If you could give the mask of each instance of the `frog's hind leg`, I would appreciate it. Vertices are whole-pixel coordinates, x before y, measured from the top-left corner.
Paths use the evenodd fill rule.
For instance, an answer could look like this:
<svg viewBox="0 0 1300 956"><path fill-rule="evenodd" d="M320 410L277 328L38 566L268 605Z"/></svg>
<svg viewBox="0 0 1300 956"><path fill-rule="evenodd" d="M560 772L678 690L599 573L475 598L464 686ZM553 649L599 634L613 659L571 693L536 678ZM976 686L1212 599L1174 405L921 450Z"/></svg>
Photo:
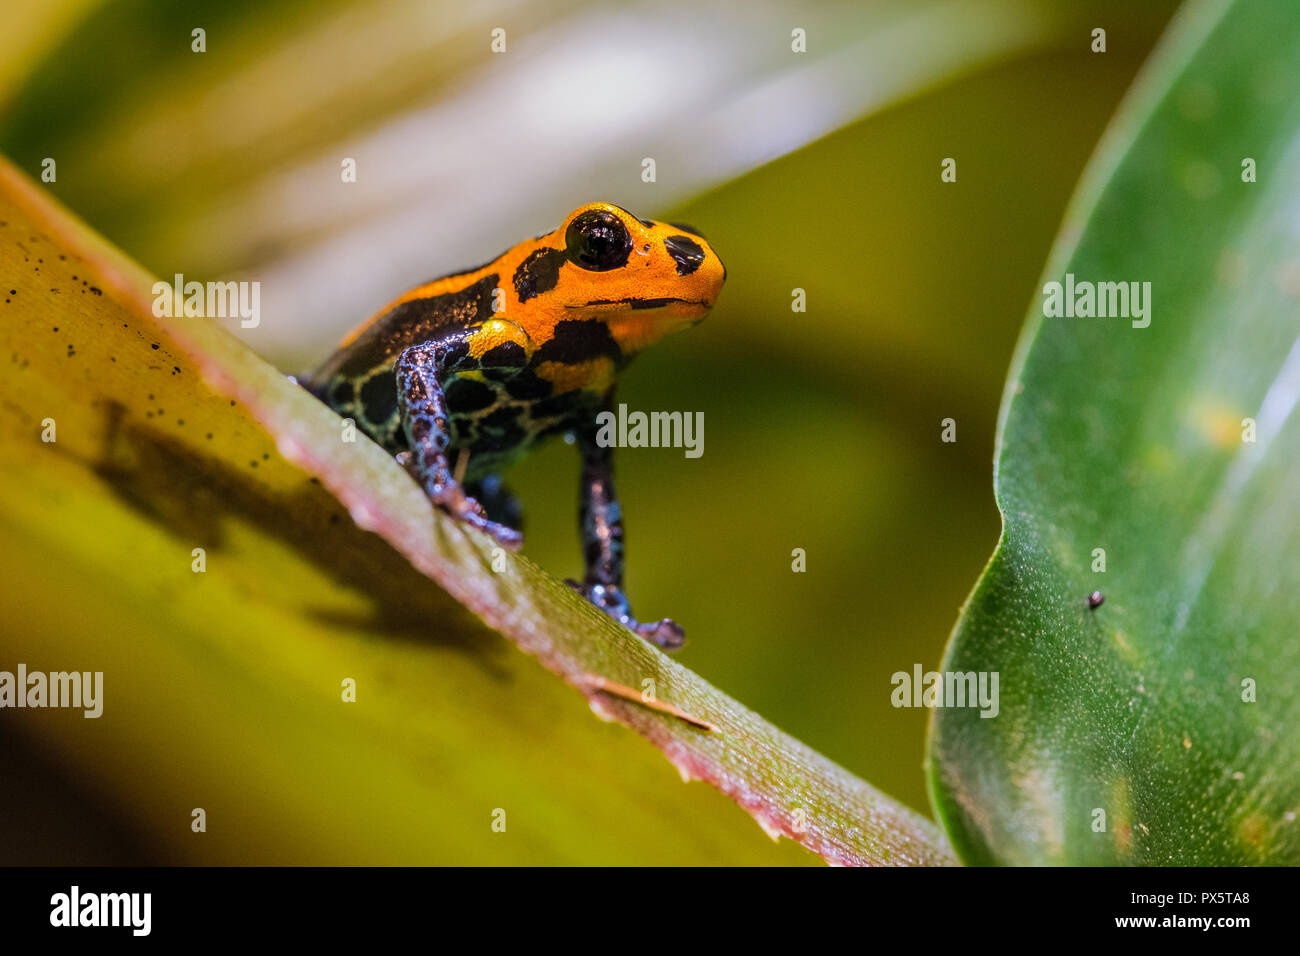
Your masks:
<svg viewBox="0 0 1300 956"><path fill-rule="evenodd" d="M580 583L570 580L568 584L609 615L640 636L666 650L676 650L685 643L684 630L669 618L651 622L640 622L634 617L628 600L623 591L624 549L621 507L613 483L612 449L601 445L596 439L597 429L593 424L578 430L578 444L582 459L580 524L586 567L585 579Z"/></svg>

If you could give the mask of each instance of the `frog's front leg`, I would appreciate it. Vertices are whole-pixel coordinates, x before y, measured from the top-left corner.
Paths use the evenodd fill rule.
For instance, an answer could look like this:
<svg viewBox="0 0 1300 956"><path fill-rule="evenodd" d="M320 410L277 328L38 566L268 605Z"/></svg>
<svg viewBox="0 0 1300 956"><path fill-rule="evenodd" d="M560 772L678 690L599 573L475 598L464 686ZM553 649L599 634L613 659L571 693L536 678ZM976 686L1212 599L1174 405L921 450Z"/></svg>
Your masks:
<svg viewBox="0 0 1300 956"><path fill-rule="evenodd" d="M402 427L411 451L408 466L432 501L454 517L490 535L504 547L516 550L522 543L522 535L517 531L489 519L481 505L466 493L454 477L448 452L451 440L449 412L441 382L448 372L449 356L464 356L467 333L455 333L445 338L408 347L395 363L398 407Z"/></svg>
<svg viewBox="0 0 1300 956"><path fill-rule="evenodd" d="M623 591L624 555L621 509L614 486L612 471L612 448L600 446L596 439L595 422L578 431L578 443L582 461L580 525L586 565L585 581L580 585L572 581L568 583L612 617L650 642L668 650L680 648L685 642L684 629L668 618L651 623L640 623L633 617L630 605Z"/></svg>

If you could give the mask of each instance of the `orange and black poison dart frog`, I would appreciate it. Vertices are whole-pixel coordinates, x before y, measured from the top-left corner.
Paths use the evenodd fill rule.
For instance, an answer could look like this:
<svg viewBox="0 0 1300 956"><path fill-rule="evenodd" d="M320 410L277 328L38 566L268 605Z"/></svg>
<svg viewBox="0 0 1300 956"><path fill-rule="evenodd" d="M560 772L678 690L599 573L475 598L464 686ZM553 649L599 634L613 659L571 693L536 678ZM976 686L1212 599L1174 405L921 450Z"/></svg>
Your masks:
<svg viewBox="0 0 1300 956"><path fill-rule="evenodd" d="M306 383L310 391L400 458L436 505L512 549L522 544L519 504L501 485L501 472L541 440L559 434L573 434L582 457L580 520L586 567L583 583L569 582L597 606L645 638L667 649L682 645L684 631L670 619L638 624L623 591L623 535L621 511L612 480L612 449L598 444L596 415L611 408L617 375L639 351L667 334L699 322L714 305L726 277L725 268L707 241L690 227L639 219L611 203L593 203L577 209L554 231L519 244L483 266L426 283L399 296L352 332ZM453 471L465 454L463 485Z"/></svg>

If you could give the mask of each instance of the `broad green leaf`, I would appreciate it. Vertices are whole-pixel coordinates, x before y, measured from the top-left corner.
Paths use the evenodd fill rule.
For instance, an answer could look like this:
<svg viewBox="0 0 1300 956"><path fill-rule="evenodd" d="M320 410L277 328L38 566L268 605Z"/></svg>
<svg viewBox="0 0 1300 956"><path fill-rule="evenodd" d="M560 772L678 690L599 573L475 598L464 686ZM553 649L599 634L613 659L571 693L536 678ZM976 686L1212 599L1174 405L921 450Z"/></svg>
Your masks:
<svg viewBox="0 0 1300 956"><path fill-rule="evenodd" d="M1123 318L1043 317L1044 296L1036 297L1004 398L995 481L1004 534L954 633L943 667L950 672L998 672L1000 712L991 720L966 707L935 711L928 769L935 805L966 862L1121 864L1295 864L1300 862L1300 634L1300 303L1300 8L1289 2L1198 3L1182 14L1107 135L1071 209L1043 281L1150 282L1149 328ZM1243 181L1246 159L1257 165L1257 182ZM1090 609L1094 589L1105 603Z"/></svg>
<svg viewBox="0 0 1300 956"><path fill-rule="evenodd" d="M653 749L587 710L634 728L658 747L684 778L707 781L742 805L771 836L784 835L836 863L946 863L953 859L937 828L794 740L619 627L523 557L493 554L492 544L436 512L401 468L376 445L342 440L340 420L218 327L204 320L153 318L151 279L6 165L0 168L0 269L5 285L0 341L9 364L0 381L0 570L6 611L0 646L5 667L104 672L103 715L35 708L8 712L19 726L163 841L176 859L199 862L800 863L816 858L773 843L714 791L684 784ZM598 678L654 694L712 730L601 690ZM538 659L532 662L483 627L473 614ZM207 832L191 832L193 809L207 812ZM356 703L341 699L346 680L355 680Z"/></svg>

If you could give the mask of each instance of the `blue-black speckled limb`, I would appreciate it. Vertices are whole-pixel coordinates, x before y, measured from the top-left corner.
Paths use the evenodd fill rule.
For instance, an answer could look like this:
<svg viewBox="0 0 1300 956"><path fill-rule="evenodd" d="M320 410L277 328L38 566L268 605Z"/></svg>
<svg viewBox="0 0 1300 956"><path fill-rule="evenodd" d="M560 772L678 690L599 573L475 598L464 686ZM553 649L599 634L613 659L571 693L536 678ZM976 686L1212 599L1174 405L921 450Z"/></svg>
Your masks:
<svg viewBox="0 0 1300 956"><path fill-rule="evenodd" d="M489 534L503 546L516 550L523 542L519 531L489 519L484 509L454 478L448 452L451 441L448 408L441 381L447 373L444 362L448 356L462 356L464 352L464 333L410 347L402 352L395 365L398 406L401 424L411 451L410 468L430 498L454 517Z"/></svg>
<svg viewBox="0 0 1300 956"><path fill-rule="evenodd" d="M577 442L582 457L580 527L586 566L584 582L580 585L572 580L567 583L606 613L647 640L665 649L676 649L685 642L684 630L672 620L667 618L651 623L639 623L633 616L629 602L623 592L624 554L622 512L613 481L612 448L600 446L596 439L597 430L594 421L577 432Z"/></svg>

